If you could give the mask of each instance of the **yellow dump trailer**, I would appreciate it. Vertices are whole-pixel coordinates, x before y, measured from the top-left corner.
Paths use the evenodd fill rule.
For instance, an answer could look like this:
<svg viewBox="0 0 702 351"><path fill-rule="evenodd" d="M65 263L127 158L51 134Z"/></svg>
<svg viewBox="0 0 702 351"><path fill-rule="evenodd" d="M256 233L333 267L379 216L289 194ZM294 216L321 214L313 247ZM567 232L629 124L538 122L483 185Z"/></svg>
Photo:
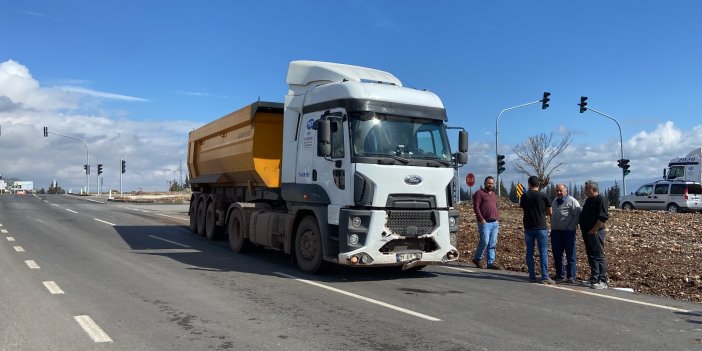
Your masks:
<svg viewBox="0 0 702 351"><path fill-rule="evenodd" d="M192 183L259 187L278 188L280 184L280 172L282 153L283 127L283 104L259 101L222 117L189 133L188 160L189 175Z"/></svg>

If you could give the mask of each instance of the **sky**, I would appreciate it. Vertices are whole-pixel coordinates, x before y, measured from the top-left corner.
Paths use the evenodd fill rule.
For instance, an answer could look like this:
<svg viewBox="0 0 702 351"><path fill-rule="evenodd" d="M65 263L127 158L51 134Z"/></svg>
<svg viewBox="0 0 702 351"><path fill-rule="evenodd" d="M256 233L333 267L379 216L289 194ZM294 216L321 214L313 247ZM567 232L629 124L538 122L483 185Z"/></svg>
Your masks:
<svg viewBox="0 0 702 351"><path fill-rule="evenodd" d="M553 134L556 141L569 134L573 141L557 161L565 164L552 174L552 181L580 184L589 178L605 184L621 180L619 130L613 121L590 111L579 113L579 96L588 96L588 106L615 118L621 127L624 157L631 160L628 193L644 181L659 178L670 159L702 146L702 118L698 104L702 101L702 2L694 1L419 1L362 0L318 1L103 1L3 0L0 9L0 176L34 181L36 189L47 188L55 179L62 188L76 192L87 183L83 169L86 153L84 143L52 134L44 139L42 129L86 141L92 166L91 191L95 191L95 163L104 164L103 189L119 189L120 159L127 161L127 171L123 176L123 190L164 191L171 180L181 181L187 173L187 132L257 100L282 102L287 92L285 78L290 60L328 61L370 67L391 72L407 86L434 91L443 101L451 126L464 128L470 133L469 163L460 170L461 183L469 171L481 182L484 177L495 172L495 120L502 109L540 100L544 91L552 92L549 109L534 104L505 112L499 122L499 151L507 157L506 183L526 180L514 171L514 146L540 133ZM458 135L448 134L455 148Z"/></svg>

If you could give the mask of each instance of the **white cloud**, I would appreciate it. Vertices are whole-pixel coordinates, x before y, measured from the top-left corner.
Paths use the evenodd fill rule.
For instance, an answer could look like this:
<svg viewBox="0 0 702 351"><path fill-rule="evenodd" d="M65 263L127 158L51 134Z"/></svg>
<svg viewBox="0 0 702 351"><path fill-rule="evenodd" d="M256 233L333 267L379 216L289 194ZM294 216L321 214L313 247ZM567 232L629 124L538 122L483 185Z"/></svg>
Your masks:
<svg viewBox="0 0 702 351"><path fill-rule="evenodd" d="M76 192L86 184L86 178L82 168L87 158L83 142L53 134L44 139L42 128L47 125L50 132L84 140L88 144L92 171L90 178L91 190L95 191L97 162L104 165L103 189L119 189L120 158L127 160L127 173L123 175L124 190L166 190L168 180L180 179L180 163L183 162L183 174L186 174L187 135L198 123L187 121L144 121L132 120L120 112L104 112L100 103L106 99L130 102L144 102L148 100L120 94L104 93L82 88L48 88L43 86L30 75L29 68L11 60L0 64L0 126L2 130L0 137L0 174L6 178L15 177L24 180L33 180L37 188L47 188L54 179L67 191L70 187Z"/></svg>
<svg viewBox="0 0 702 351"><path fill-rule="evenodd" d="M63 91L81 94L101 98L114 100L118 100L132 102L148 102L147 99L129 96L118 94L113 93L101 92L80 87L68 86L62 86L57 88Z"/></svg>

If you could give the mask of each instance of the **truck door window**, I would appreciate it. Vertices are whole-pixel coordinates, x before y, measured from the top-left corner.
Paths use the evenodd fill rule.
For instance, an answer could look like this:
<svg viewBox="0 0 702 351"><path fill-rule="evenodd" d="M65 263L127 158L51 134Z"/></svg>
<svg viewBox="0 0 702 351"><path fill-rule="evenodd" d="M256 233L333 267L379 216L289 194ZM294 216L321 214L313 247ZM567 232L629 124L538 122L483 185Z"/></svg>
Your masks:
<svg viewBox="0 0 702 351"><path fill-rule="evenodd" d="M658 184L655 187L655 191L653 192L657 195L664 195L668 194L668 190L669 186L668 184Z"/></svg>
<svg viewBox="0 0 702 351"><path fill-rule="evenodd" d="M330 118L331 130L331 137L332 153L331 158L343 158L345 153L343 127L342 120L338 118Z"/></svg>

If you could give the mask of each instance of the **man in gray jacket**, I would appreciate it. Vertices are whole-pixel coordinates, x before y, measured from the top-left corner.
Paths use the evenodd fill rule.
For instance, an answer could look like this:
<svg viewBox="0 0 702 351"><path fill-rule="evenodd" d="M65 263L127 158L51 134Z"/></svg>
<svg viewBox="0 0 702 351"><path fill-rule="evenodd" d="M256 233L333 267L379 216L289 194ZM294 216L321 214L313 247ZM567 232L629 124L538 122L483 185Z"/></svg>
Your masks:
<svg viewBox="0 0 702 351"><path fill-rule="evenodd" d="M567 187L563 184L556 184L556 191L557 197L552 201L551 234L552 251L554 259L555 271L555 275L554 280L561 283L565 282L570 283L575 283L576 275L576 231L579 221L579 217L581 209L579 202L571 196L567 195ZM563 257L564 251L566 258L566 276L564 276Z"/></svg>

